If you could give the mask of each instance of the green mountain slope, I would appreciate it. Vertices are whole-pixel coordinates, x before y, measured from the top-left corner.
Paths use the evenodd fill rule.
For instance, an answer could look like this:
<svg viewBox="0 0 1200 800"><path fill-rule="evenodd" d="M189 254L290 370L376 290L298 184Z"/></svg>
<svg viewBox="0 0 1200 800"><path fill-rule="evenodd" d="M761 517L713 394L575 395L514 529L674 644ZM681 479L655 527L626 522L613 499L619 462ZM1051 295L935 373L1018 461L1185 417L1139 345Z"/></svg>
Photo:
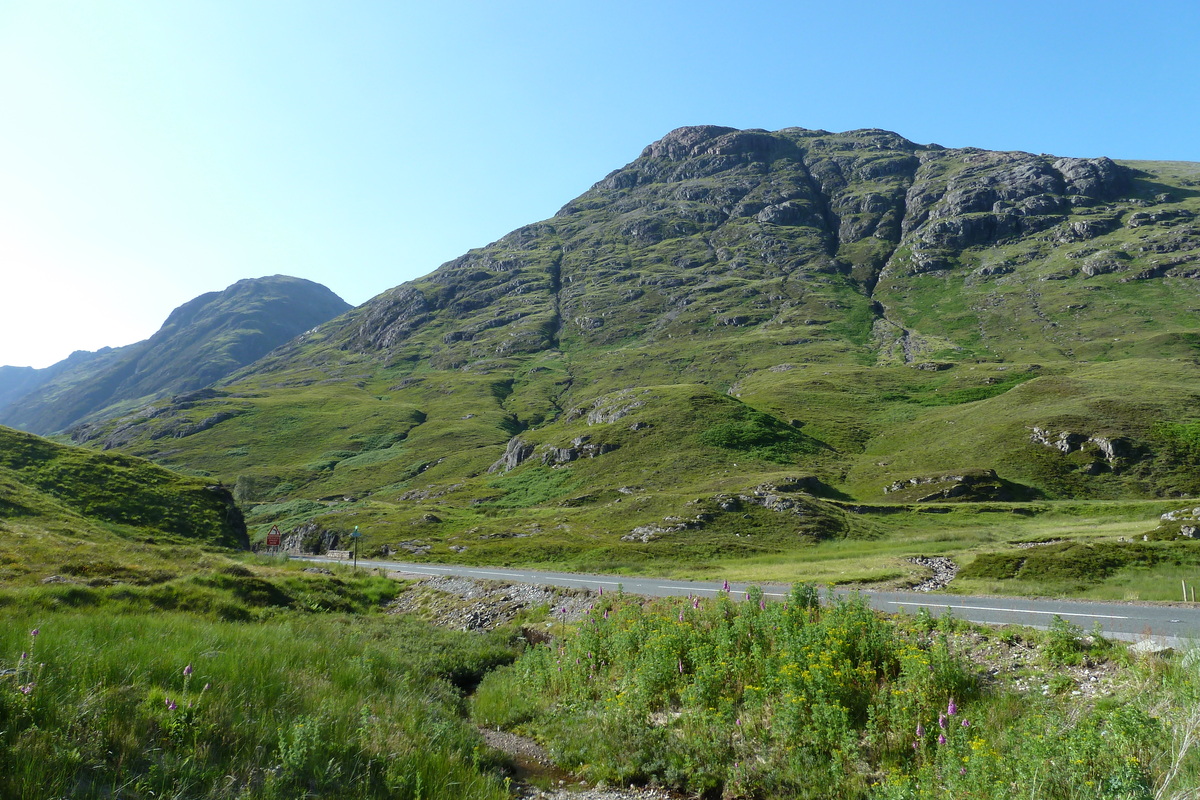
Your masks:
<svg viewBox="0 0 1200 800"><path fill-rule="evenodd" d="M228 490L201 479L184 477L141 459L58 444L31 434L0 427L0 583L12 585L46 578L49 573L60 573L83 580L116 576L136 583L138 574L169 557L172 548L194 554L196 548L243 548L248 545L244 521Z"/></svg>
<svg viewBox="0 0 1200 800"><path fill-rule="evenodd" d="M109 348L93 353L79 353L32 376L18 371L9 376L26 387L26 391L4 391L0 408L0 423L43 434L57 432L87 418L106 418L167 395L202 388L258 358L293 337L346 311L350 306L325 287L306 280L279 275L241 281L220 292L207 293L175 309L158 332L145 341L119 348Z"/></svg>
<svg viewBox="0 0 1200 800"><path fill-rule="evenodd" d="M889 131L743 131L703 125L674 131L547 220L515 231L288 343L204 392L74 432L77 440L131 452L233 481L256 527L313 520L334 530L360 523L372 543L445 558L620 564L652 556L699 563L721 554L771 555L806 542L878 537L883 529L862 503L1157 498L1200 493L1200 476L1186 458L1197 413L1200 286L1200 165L1131 163L916 145Z"/></svg>

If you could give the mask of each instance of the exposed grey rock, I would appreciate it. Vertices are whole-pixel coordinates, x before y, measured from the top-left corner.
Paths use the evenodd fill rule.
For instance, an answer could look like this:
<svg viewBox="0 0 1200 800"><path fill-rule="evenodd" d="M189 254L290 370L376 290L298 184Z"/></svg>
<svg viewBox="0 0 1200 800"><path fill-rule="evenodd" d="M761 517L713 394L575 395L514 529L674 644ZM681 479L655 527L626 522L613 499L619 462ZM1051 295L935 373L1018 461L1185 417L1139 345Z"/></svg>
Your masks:
<svg viewBox="0 0 1200 800"><path fill-rule="evenodd" d="M952 559L945 557L935 557L917 556L906 559L910 562L928 568L932 575L911 588L914 591L926 592L945 588L953 580L957 573L958 567Z"/></svg>
<svg viewBox="0 0 1200 800"><path fill-rule="evenodd" d="M490 474L500 471L508 471L515 468L533 455L535 448L533 444L524 441L518 437L514 437L507 443L504 455L487 469Z"/></svg>
<svg viewBox="0 0 1200 800"><path fill-rule="evenodd" d="M977 274L981 276L995 276L1009 274L1015 271L1015 267L1009 264L1005 263L1001 264L984 266L977 270Z"/></svg>
<svg viewBox="0 0 1200 800"><path fill-rule="evenodd" d="M1053 432L1047 429L1035 426L1031 430L1030 440L1035 443L1054 448L1064 454L1085 450L1090 447L1095 449L1110 466L1119 460L1134 460L1142 456L1142 449L1125 437L1114 437L1094 436L1068 431Z"/></svg>
<svg viewBox="0 0 1200 800"><path fill-rule="evenodd" d="M1191 519L1196 519L1200 520L1200 506L1193 508L1188 508L1167 512L1161 515L1160 519L1164 521L1175 521Z"/></svg>
<svg viewBox="0 0 1200 800"><path fill-rule="evenodd" d="M1079 158L1060 158L1053 163L1052 167L1061 174L1065 184L1065 194L1081 196L1099 201L1116 199L1120 194L1129 188L1128 173L1108 158L1083 159Z"/></svg>
<svg viewBox="0 0 1200 800"><path fill-rule="evenodd" d="M972 469L958 473L918 476L898 481L883 487L884 493L907 492L904 502L925 503L959 499L1007 501L1024 498L1028 491L1027 487L1021 487L1000 479L993 469ZM949 513L950 509L933 506L920 509L923 513ZM919 488L927 493L914 497L911 490Z"/></svg>
<svg viewBox="0 0 1200 800"><path fill-rule="evenodd" d="M543 446L542 465L555 466L572 462L584 458L593 458L619 449L619 445L607 443L592 443L589 436L576 437L571 443L571 447L562 448L550 446Z"/></svg>
<svg viewBox="0 0 1200 800"><path fill-rule="evenodd" d="M308 521L285 533L281 538L281 551L291 554L300 554L304 553L321 554L325 553L332 549L337 549L341 541L341 535L334 531L327 529L315 521Z"/></svg>
<svg viewBox="0 0 1200 800"><path fill-rule="evenodd" d="M168 437L177 438L184 438L210 429L220 423L238 416L237 412L221 411L206 418L200 422L193 424L181 421L162 427L150 435L151 440L156 440Z"/></svg>
<svg viewBox="0 0 1200 800"><path fill-rule="evenodd" d="M1086 241L1106 234L1119 227L1119 220L1115 217L1098 217L1069 221L1057 235L1057 240L1064 243Z"/></svg>
<svg viewBox="0 0 1200 800"><path fill-rule="evenodd" d="M1081 267L1081 271L1089 277L1121 271L1125 268L1129 259L1129 255L1122 251L1103 251L1088 258Z"/></svg>
<svg viewBox="0 0 1200 800"><path fill-rule="evenodd" d="M1173 647L1161 642L1157 642L1148 638L1129 646L1129 651L1136 656L1143 657L1156 657L1165 658L1173 655L1174 651Z"/></svg>

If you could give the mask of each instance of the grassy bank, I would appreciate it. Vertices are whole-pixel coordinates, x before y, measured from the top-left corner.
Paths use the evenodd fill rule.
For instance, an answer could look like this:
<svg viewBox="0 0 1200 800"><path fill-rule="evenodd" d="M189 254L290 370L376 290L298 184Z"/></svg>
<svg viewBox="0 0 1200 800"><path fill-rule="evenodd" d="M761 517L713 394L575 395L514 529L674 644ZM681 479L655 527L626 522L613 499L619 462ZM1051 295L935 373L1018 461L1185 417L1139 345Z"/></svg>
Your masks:
<svg viewBox="0 0 1200 800"><path fill-rule="evenodd" d="M470 635L441 630L408 618L371 613L322 613L317 599L300 611L291 600L306 581L326 580L325 604L338 597L351 606L376 606L380 587L371 579L266 574L195 576L192 589L220 600L195 612L159 610L109 589L70 589L90 593L89 602L73 605L50 587L0 594L0 797L245 798L345 797L432 798L504 798L509 792L481 752L479 735L463 718L462 696L490 669L516 654L503 635ZM261 594L246 595L248 585Z"/></svg>
<svg viewBox="0 0 1200 800"><path fill-rule="evenodd" d="M529 651L513 665L487 675L474 698L474 712L481 722L525 731L542 738L562 766L611 783L654 781L705 798L1007 798L1187 798L1200 777L1200 754L1182 740L1200 724L1194 709L1200 686L1194 669L1159 661L1135 663L1122 650L1061 623L1040 639L1041 667L1052 690L1032 694L991 682L984 667L952 648L957 624L923 617L884 619L853 598L822 610L801 586L786 603L760 604L760 597L637 602L606 595L573 636ZM1069 694L1069 684L1051 677L1069 664L1117 658L1127 679L1119 693L1090 702Z"/></svg>

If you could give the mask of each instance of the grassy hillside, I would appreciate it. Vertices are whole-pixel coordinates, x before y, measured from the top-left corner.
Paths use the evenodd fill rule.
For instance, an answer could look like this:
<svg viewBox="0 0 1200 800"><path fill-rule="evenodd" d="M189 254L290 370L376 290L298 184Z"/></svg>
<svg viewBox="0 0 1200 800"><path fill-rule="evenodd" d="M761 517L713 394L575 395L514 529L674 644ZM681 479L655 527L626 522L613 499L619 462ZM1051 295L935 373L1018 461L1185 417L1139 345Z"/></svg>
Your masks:
<svg viewBox="0 0 1200 800"><path fill-rule="evenodd" d="M58 444L26 433L0 427L0 580L6 586L30 584L49 578L63 582L101 585L117 582L146 586L174 578L178 566L199 560L202 552L219 552L247 546L243 517L228 491L206 480L185 477L146 461L121 454L103 453Z"/></svg>
<svg viewBox="0 0 1200 800"><path fill-rule="evenodd" d="M441 559L618 566L702 570L733 561L790 557L802 574L833 541L865 542L891 536L890 514L868 510L880 505L1147 501L1138 535L1200 492L1191 429L1199 423L1200 285L1199 200L1195 165L1063 158L917 145L885 131L744 131L704 126L675 130L547 220L515 231L298 338L210 389L75 431L77 441L120 449L235 486L254 533L311 522L336 534L359 524L368 546ZM965 523L956 536L964 559L986 546ZM885 577L914 572L900 560L855 575Z"/></svg>

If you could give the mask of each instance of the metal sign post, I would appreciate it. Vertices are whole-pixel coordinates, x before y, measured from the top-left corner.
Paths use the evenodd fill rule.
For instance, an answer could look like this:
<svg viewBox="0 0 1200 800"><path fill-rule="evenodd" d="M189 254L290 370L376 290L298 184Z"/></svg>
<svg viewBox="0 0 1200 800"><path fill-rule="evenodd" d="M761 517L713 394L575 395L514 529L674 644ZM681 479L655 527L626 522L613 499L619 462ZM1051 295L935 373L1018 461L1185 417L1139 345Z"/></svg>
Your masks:
<svg viewBox="0 0 1200 800"><path fill-rule="evenodd" d="M362 536L357 525L356 525L353 532L351 534L354 544L354 569L357 570L357 561L358 541Z"/></svg>

